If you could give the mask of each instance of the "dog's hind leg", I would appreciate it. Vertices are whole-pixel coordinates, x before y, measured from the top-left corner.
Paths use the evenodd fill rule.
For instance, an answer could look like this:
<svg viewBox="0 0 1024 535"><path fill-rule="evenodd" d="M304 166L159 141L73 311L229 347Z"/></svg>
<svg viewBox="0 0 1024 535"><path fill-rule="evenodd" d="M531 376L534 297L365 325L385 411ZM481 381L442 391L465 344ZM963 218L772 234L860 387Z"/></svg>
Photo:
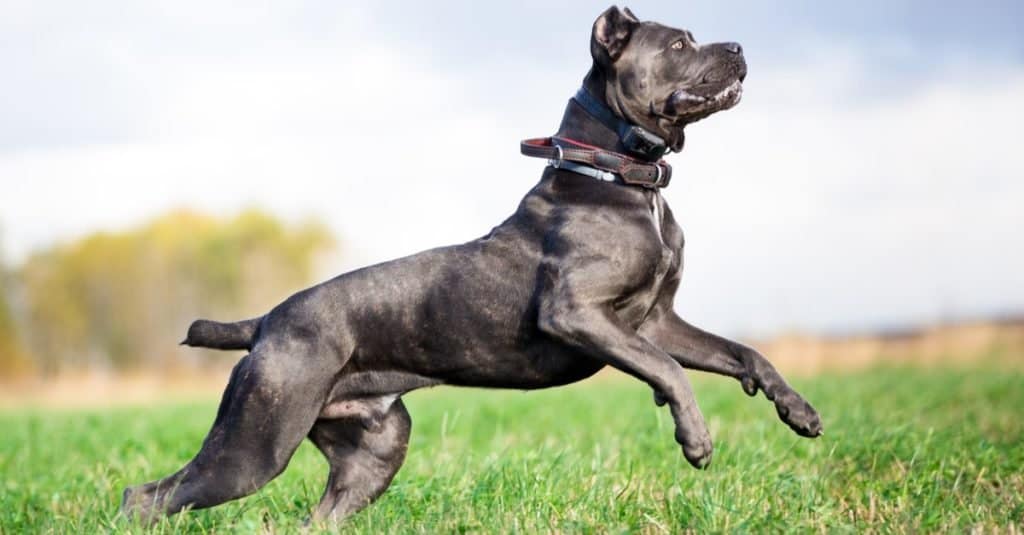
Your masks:
<svg viewBox="0 0 1024 535"><path fill-rule="evenodd" d="M323 373L307 361L277 352L258 348L250 355L245 357L235 366L221 402L214 424L196 456L178 472L163 479L125 490L121 511L144 522L188 508L201 509L251 494L283 471L295 450L314 424L329 386L329 376L322 386L316 374Z"/></svg>
<svg viewBox="0 0 1024 535"><path fill-rule="evenodd" d="M411 428L411 419L400 398L393 402L388 410L380 415L375 425L368 426L358 417L318 420L308 436L325 456L330 464L330 471L324 494L313 516L314 521L339 521L369 505L385 491L404 461Z"/></svg>

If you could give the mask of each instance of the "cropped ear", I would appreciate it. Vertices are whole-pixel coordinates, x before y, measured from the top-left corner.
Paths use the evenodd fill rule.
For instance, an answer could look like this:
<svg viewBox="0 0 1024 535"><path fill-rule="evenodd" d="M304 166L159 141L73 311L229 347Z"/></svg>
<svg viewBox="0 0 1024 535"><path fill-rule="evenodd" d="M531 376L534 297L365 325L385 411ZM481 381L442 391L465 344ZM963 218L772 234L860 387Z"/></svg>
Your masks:
<svg viewBox="0 0 1024 535"><path fill-rule="evenodd" d="M615 62L625 48L635 28L639 23L638 19L628 9L622 10L613 5L598 17L593 26L591 42L591 52L595 62L605 65Z"/></svg>

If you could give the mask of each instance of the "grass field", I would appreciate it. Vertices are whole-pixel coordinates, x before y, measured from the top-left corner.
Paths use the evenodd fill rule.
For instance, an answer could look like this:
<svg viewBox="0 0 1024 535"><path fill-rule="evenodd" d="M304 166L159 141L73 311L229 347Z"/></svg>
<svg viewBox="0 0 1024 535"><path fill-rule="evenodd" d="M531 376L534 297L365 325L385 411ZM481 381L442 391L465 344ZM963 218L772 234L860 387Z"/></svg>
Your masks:
<svg viewBox="0 0 1024 535"><path fill-rule="evenodd" d="M1024 373L992 370L938 370L888 369L853 375L824 376L795 383L823 414L827 434L815 441L798 438L779 421L765 398L749 399L732 380L695 376L697 395L717 446L710 471L690 469L675 444L667 409L654 407L648 388L631 380L605 377L566 388L530 393L439 388L406 396L414 424L407 462L384 497L344 525L344 531L372 533L439 532L638 532L891 531L1021 531L1024 513ZM192 456L213 419L215 400L200 403L110 410L9 412L0 414L0 532L94 533L101 531L143 531L117 515L121 488L170 473ZM316 449L306 442L283 475L252 497L212 509L179 515L154 527L163 532L295 532L319 499L327 468Z"/></svg>

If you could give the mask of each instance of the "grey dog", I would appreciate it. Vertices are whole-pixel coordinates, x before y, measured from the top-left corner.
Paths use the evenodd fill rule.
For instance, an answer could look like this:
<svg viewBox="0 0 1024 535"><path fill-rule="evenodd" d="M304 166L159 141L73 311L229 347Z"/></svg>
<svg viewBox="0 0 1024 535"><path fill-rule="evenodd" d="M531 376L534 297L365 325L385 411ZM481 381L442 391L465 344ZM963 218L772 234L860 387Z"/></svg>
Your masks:
<svg viewBox="0 0 1024 535"><path fill-rule="evenodd" d="M553 160L513 215L479 239L356 270L297 293L260 318L231 323L198 320L190 326L185 345L249 350L232 372L210 432L195 457L174 475L125 490L122 508L127 515L149 520L190 508L206 508L253 493L283 471L301 441L308 437L330 462L329 479L313 519L341 520L371 503L386 490L405 458L412 423L400 396L415 389L439 384L535 390L579 381L610 365L650 385L657 405L669 405L683 454L694 467L707 467L712 455L712 441L683 368L735 377L749 396L762 389L782 420L801 436L816 437L823 430L817 413L756 350L694 327L677 316L672 307L682 270L683 234L659 191L671 171L660 155L682 149L684 126L738 103L747 67L737 43L697 44L690 32L636 19L632 12L612 6L594 22L590 44L593 64L578 95L569 102L554 142L535 149L533 155L551 154Z"/></svg>

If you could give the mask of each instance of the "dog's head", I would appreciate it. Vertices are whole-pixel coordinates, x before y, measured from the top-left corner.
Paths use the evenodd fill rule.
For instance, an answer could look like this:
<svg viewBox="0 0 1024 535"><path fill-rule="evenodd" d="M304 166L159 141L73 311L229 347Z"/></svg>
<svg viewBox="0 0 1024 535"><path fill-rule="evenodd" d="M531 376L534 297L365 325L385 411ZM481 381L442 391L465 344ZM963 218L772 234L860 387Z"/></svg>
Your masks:
<svg viewBox="0 0 1024 535"><path fill-rule="evenodd" d="M594 70L601 75L605 85L605 100L610 108L629 122L639 125L664 138L672 149L677 151L682 148L684 126L722 110L731 108L739 102L747 69L740 45L736 43L716 43L699 45L689 31L672 28L653 22L640 22L630 10L612 6L594 22L591 40L591 51L594 61Z"/></svg>

